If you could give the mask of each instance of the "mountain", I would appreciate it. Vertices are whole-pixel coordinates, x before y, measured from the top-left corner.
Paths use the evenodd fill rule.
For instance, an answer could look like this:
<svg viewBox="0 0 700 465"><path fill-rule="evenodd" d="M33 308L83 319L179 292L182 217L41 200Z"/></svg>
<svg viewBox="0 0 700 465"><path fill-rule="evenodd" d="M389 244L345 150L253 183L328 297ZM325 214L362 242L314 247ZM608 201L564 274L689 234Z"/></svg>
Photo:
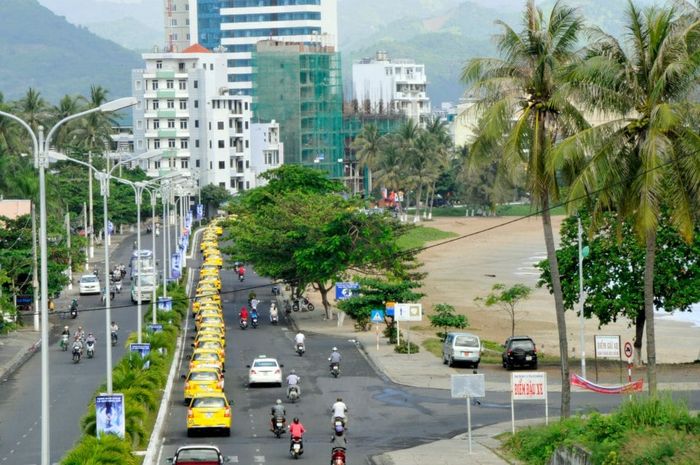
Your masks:
<svg viewBox="0 0 700 465"><path fill-rule="evenodd" d="M140 23L162 35L164 26L164 17L163 12L164 0L39 0L39 3L48 8L58 15L65 16L68 21L74 24L81 25L110 22L127 18L133 18Z"/></svg>
<svg viewBox="0 0 700 465"><path fill-rule="evenodd" d="M84 25L92 32L101 37L112 41L128 49L141 52L152 51L154 46L162 47L164 36L162 30L153 29L133 17L125 17L110 21L87 23Z"/></svg>
<svg viewBox="0 0 700 465"><path fill-rule="evenodd" d="M44 98L55 103L65 94L89 94L90 84L101 85L109 90L109 97L117 98L131 94L130 83L130 70L143 65L139 54L121 47L110 41L98 37L85 28L74 26L41 5L35 0L1 0L0 5L0 90L8 100L19 99L30 86L38 89Z"/></svg>

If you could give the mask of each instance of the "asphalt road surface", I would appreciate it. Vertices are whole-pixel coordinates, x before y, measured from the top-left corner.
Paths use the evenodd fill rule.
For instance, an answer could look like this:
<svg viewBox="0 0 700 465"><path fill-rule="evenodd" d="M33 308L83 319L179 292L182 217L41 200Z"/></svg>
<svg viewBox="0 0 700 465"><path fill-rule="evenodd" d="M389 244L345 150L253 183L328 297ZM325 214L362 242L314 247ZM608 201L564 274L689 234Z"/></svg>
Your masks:
<svg viewBox="0 0 700 465"><path fill-rule="evenodd" d="M105 333L104 306L99 295L79 296L79 315L77 319L65 319L60 322L69 325L72 335L80 324L87 333L92 332L97 340L94 360L84 356L78 364L73 363L70 349L65 352L61 351L55 334L49 347L50 393L50 457L51 463L58 462L80 437L80 420L98 388L106 380L105 349ZM40 463L41 429L41 358L38 353L4 382L0 386L0 465L28 465ZM126 352L124 342L129 333L137 330L136 306L131 303L128 263L133 249L133 240L124 240L111 254L110 265L121 263L127 265L127 274L120 293L112 300L112 318L119 326L119 342L113 349L113 364L117 363ZM142 235L142 248L151 248L151 235ZM158 260L162 263L162 235L156 242ZM148 304L144 302L142 309L144 316L148 308ZM103 268L99 268L101 281L103 279Z"/></svg>
<svg viewBox="0 0 700 465"><path fill-rule="evenodd" d="M330 461L331 418L329 409L338 396L348 405L348 463L364 463L368 457L383 452L415 446L427 442L451 437L466 431L466 406L463 400L452 400L447 390L409 388L393 384L376 371L353 341L316 334L306 335L306 354L302 357L297 356L293 347L294 330L283 317L277 327L269 324L270 286L249 268L246 280L241 284L231 271L222 270L223 302L227 332L225 391L233 407L231 437L212 436L188 438L186 434L186 408L183 404L184 382L179 377L174 384L164 435L159 464L164 464L179 446L187 444L215 444L234 463L256 464L285 463L290 459L288 434L277 440L269 430L270 410L276 399L282 399L287 410L287 422L298 416L305 427L303 463L326 464ZM292 405L285 400L286 387L247 387L247 366L257 355L276 357L283 366L284 377L293 367L302 380L301 400ZM488 393L481 405L472 407L472 423L474 428L510 420L510 402L508 393ZM257 328L239 329L237 315L252 288L260 300L259 311L261 324ZM619 398L577 393L573 395L575 409L581 411L596 410L607 411L619 404ZM516 405L516 419L544 417L544 403L521 402ZM340 377L336 380L329 374L327 358L332 346L337 346L343 357ZM184 360L179 368L179 375L186 374L194 331L190 318ZM559 395L555 393L550 396L550 416L558 416ZM693 392L694 404L700 404L700 399Z"/></svg>

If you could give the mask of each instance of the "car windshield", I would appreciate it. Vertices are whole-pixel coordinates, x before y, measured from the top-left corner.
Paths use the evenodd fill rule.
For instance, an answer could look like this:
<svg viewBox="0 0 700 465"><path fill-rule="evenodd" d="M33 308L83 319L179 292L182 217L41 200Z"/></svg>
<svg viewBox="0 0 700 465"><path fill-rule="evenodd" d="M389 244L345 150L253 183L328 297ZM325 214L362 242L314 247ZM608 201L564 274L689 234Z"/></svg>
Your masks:
<svg viewBox="0 0 700 465"><path fill-rule="evenodd" d="M178 452L177 457L178 462L219 462L219 457L218 453L214 450L208 449L186 449Z"/></svg>
<svg viewBox="0 0 700 465"><path fill-rule="evenodd" d="M277 362L273 361L256 361L253 366L256 367L277 367Z"/></svg>
<svg viewBox="0 0 700 465"><path fill-rule="evenodd" d="M479 341L477 337L471 336L458 336L455 341L455 346L472 347L479 348Z"/></svg>
<svg viewBox="0 0 700 465"><path fill-rule="evenodd" d="M139 280L142 287L147 286L153 286L155 283L155 276L151 274L152 275L147 275L141 274L141 275L138 280L134 280L134 285L138 285Z"/></svg>
<svg viewBox="0 0 700 465"><path fill-rule="evenodd" d="M224 399L219 397L204 397L200 398L195 398L193 401L192 407L209 408L221 408L226 406L226 403Z"/></svg>
<svg viewBox="0 0 700 465"><path fill-rule="evenodd" d="M201 343L199 347L204 349L208 349L217 350L221 348L221 344L218 342L212 341Z"/></svg>
<svg viewBox="0 0 700 465"><path fill-rule="evenodd" d="M94 283L99 282L98 278L96 276L92 275L81 276L81 283Z"/></svg>
<svg viewBox="0 0 700 465"><path fill-rule="evenodd" d="M192 372L187 380L192 381L214 381L218 380L218 375L214 372Z"/></svg>
<svg viewBox="0 0 700 465"><path fill-rule="evenodd" d="M515 340L511 341L511 350L515 349L532 350L534 347L534 343L530 340Z"/></svg>
<svg viewBox="0 0 700 465"><path fill-rule="evenodd" d="M219 356L217 354L208 352L206 353L198 353L193 355L193 360L219 360Z"/></svg>

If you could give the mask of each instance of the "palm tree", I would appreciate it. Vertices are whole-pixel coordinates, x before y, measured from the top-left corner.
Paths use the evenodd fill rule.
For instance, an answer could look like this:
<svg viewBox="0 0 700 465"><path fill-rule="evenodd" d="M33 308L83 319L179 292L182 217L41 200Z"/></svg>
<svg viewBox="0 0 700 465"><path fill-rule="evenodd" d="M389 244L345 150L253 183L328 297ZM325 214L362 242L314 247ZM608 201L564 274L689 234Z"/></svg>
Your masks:
<svg viewBox="0 0 700 465"><path fill-rule="evenodd" d="M368 124L363 127L361 131L352 143L351 148L356 151L359 162L363 165L367 167L367 197L370 197L373 189L372 182L372 170L376 166L381 153L384 140L376 125L372 124Z"/></svg>
<svg viewBox="0 0 700 465"><path fill-rule="evenodd" d="M403 155L396 141L396 137L391 137L387 139L381 155L377 162L375 172L376 180L384 187L397 192L404 187L404 183L405 179L402 167L402 161Z"/></svg>
<svg viewBox="0 0 700 465"><path fill-rule="evenodd" d="M49 117L49 107L46 101L41 96L40 92L30 87L24 97L16 102L16 110L18 111L19 115L32 129L36 134L38 131L38 126L45 125Z"/></svg>
<svg viewBox="0 0 700 465"><path fill-rule="evenodd" d="M408 188L422 188L422 185L419 186L415 172L415 163L419 161L422 154L418 152L416 145L419 137L421 133L421 129L417 122L411 119L407 119L398 129L393 135L393 142L398 150L402 153L399 166L404 176L404 185L407 187L406 192L406 207L410 207ZM421 194L420 190L416 191L416 217L418 219L419 205Z"/></svg>
<svg viewBox="0 0 700 465"><path fill-rule="evenodd" d="M434 156L433 163L435 169L430 190L431 199L426 201L429 208L428 218L432 220L432 211L434 200L436 183L442 172L449 169L452 145L452 140L448 131L447 123L439 118L435 117L428 120L425 129L428 134L430 134L433 140L433 148Z"/></svg>
<svg viewBox="0 0 700 465"><path fill-rule="evenodd" d="M19 154L23 149L20 127L12 120L8 118L2 117L0 119L0 154ZM8 105L4 103L4 97L0 91L0 110L5 112L12 113L12 108Z"/></svg>
<svg viewBox="0 0 700 465"><path fill-rule="evenodd" d="M109 143L112 128L115 124L114 119L106 113L99 112L95 112L77 120L75 126L68 137L72 140L76 140L83 150L101 153L104 152ZM108 91L104 87L92 85L88 102L88 108L94 108L99 106L106 102Z"/></svg>
<svg viewBox="0 0 700 465"><path fill-rule="evenodd" d="M662 205L669 207L673 223L688 241L692 240L694 221L700 187L700 135L695 124L688 124L693 112L697 113L698 106L688 102L687 96L694 90L700 66L700 22L680 21L675 9L652 7L640 12L630 0L627 12L626 50L616 38L599 30L588 50L587 58L570 72L570 83L587 109L608 112L610 121L570 137L557 147L555 159L584 160L588 163L572 184L570 198L576 199L596 190L603 189L594 199L596 211L615 209L622 219L631 219L641 242L645 243L644 304L646 323L649 392L656 392L656 364L654 318L654 274L657 230Z"/></svg>
<svg viewBox="0 0 700 465"><path fill-rule="evenodd" d="M83 103L86 99L81 96L75 96L65 95L59 102L57 106L52 109L52 113L53 119L57 122L64 118L77 113L83 110ZM63 149L69 145L71 141L69 136L73 126L70 121L69 123L60 127L55 137L55 143L58 148Z"/></svg>
<svg viewBox="0 0 700 465"><path fill-rule="evenodd" d="M569 101L562 80L562 69L573 61L583 23L582 19L575 9L564 6L560 1L556 1L547 19L535 5L534 0L528 0L523 17L522 31L517 32L505 23L498 22L504 31L496 38L502 58L479 58L470 60L463 70L462 81L471 86L474 95L482 95L479 105L482 115L471 157L482 160L486 164L491 163L494 157L500 157L500 167L509 171L513 178L518 172L526 171L528 188L534 204L542 211L542 221L548 260L552 271L552 282L559 339L562 383L561 413L564 418L570 416L570 388L566 323L560 277L549 209L552 202L558 199L559 189L558 178L548 163L552 146L558 138L585 125L585 121ZM497 146L501 150L486 150Z"/></svg>

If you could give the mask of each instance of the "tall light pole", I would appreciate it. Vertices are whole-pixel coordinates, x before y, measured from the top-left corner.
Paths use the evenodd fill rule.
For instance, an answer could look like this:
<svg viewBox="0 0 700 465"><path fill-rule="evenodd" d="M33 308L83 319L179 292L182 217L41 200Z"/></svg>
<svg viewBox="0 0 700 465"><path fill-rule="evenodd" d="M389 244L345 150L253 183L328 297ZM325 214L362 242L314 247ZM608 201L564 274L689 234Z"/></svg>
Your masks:
<svg viewBox="0 0 700 465"><path fill-rule="evenodd" d="M582 266L584 257L588 255L590 248L582 246L582 227L580 214L577 219L578 229L578 243L579 287L580 322L580 336L581 358L581 367L582 377L586 379L586 363L585 340L585 323L584 310L585 296L583 282L583 273Z"/></svg>
<svg viewBox="0 0 700 465"><path fill-rule="evenodd" d="M43 136L43 128L39 127L39 133L38 138L27 123L14 115L0 111L0 116L4 116L14 120L26 129L30 133L34 154L34 161L39 171L40 235L39 233L40 259L41 351L41 465L50 465L50 434L49 427L50 423L49 380L49 363L48 352L49 348L48 321L48 259L46 201L46 180L45 172L48 162L48 151L53 135L60 126L71 120L96 112L113 112L134 105L137 101L133 98L122 98L102 105L64 118L55 124L49 132L45 142Z"/></svg>

